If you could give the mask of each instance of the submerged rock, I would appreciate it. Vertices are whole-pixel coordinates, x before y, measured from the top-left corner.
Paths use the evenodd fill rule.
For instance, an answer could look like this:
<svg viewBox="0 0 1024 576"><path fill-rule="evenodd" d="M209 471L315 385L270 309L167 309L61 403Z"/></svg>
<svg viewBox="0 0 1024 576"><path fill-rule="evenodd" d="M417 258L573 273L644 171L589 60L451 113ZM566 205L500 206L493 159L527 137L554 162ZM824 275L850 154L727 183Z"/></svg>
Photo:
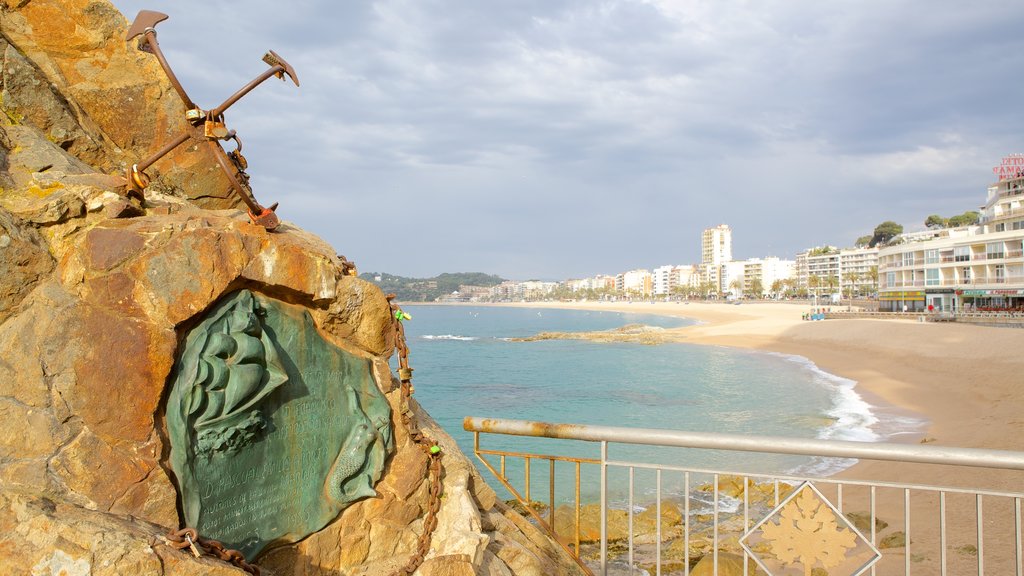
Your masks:
<svg viewBox="0 0 1024 576"><path fill-rule="evenodd" d="M596 342L632 342L650 345L662 344L667 341L664 328L639 324L631 324L604 331L578 332L542 332L533 336L509 339L510 341L523 342L530 342L548 340L586 340Z"/></svg>

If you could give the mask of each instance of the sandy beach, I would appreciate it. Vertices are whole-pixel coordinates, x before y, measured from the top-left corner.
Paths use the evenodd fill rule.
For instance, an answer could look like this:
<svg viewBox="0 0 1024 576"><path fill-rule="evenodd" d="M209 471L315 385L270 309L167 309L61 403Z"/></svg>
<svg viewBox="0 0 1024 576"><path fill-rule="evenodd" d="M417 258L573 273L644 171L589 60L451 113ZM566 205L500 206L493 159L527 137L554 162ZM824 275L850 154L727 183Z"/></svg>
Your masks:
<svg viewBox="0 0 1024 576"><path fill-rule="evenodd" d="M701 324L666 331L667 341L727 346L797 355L808 358L824 371L856 381L856 391L884 418L886 414L908 413L927 421L921 434L888 440L955 447L1024 450L1024 329L987 327L961 324L918 322L915 314L904 320L849 319L811 322L800 319L810 306L784 303L598 303L584 303L529 303L508 305L645 313L697 319ZM863 461L839 474L839 478L937 486L958 486L1013 492L1024 490L1024 472ZM954 573L974 573L978 559L975 497L950 493L947 504L947 561ZM1013 501L991 498L983 504L985 535L982 557L989 574L1011 573L1014 562ZM911 557L917 573L935 573L934 565L941 553L936 494L922 493L911 502ZM878 489L878 516L904 531L903 490ZM868 492L849 489L845 494L846 510L868 510ZM903 573L905 558L900 548L885 555L882 573Z"/></svg>

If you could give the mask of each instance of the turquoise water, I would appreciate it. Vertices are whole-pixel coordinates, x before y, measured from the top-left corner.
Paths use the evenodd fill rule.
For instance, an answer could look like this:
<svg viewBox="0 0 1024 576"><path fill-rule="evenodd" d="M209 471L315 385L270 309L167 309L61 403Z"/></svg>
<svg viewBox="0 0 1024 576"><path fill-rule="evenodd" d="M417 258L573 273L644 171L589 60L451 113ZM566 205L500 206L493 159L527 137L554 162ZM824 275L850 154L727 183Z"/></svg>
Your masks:
<svg viewBox="0 0 1024 576"><path fill-rule="evenodd" d="M463 417L470 416L712 432L873 441L880 439L877 417L853 390L853 382L823 372L803 358L719 347L682 344L649 345L565 340L511 343L507 338L529 336L542 331L583 331L604 330L634 323L670 328L694 323L688 320L637 314L570 310L453 306L408 306L414 320L405 322L417 399L470 457L473 452L473 435L462 428ZM829 474L852 462L795 457L611 445L609 457L632 462L656 462L696 468L758 472ZM599 444L489 435L483 437L484 448L599 458ZM574 472L569 464L557 469L559 502L568 500ZM530 482L547 500L547 463L534 462ZM584 468L584 501L597 500L596 467ZM625 499L626 473L613 472L609 482L613 498ZM668 474L663 480L664 493L681 493L681 474ZM519 460L509 462L510 474L521 479L525 474ZM652 492L649 478L638 485L638 495ZM487 470L481 472L494 487L499 486Z"/></svg>

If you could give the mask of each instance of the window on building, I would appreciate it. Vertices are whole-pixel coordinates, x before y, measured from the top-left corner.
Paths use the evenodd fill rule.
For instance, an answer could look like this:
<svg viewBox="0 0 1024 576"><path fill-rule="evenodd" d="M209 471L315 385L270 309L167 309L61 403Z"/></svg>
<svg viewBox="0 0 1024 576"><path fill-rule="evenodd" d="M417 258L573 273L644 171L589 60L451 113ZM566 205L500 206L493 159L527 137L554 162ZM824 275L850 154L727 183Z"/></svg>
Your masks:
<svg viewBox="0 0 1024 576"><path fill-rule="evenodd" d="M1004 265L1000 264L1000 265L995 266L994 272L995 276L995 283L1005 283L1005 269Z"/></svg>
<svg viewBox="0 0 1024 576"><path fill-rule="evenodd" d="M967 284L971 284L971 269L968 267L963 267L961 270L961 279L962 283Z"/></svg>
<svg viewBox="0 0 1024 576"><path fill-rule="evenodd" d="M895 287L896 282L895 278L896 276L895 272L886 272L886 287Z"/></svg>
<svg viewBox="0 0 1024 576"><path fill-rule="evenodd" d="M938 269L927 269L925 272L925 282L926 286L935 286L940 285L940 278Z"/></svg>
<svg viewBox="0 0 1024 576"><path fill-rule="evenodd" d="M1005 223L997 223L995 226L995 232L1001 232L1005 231Z"/></svg>
<svg viewBox="0 0 1024 576"><path fill-rule="evenodd" d="M958 246L954 248L954 261L957 262L970 261L970 246Z"/></svg>
<svg viewBox="0 0 1024 576"><path fill-rule="evenodd" d="M910 266L914 264L914 256L912 252L903 253L902 258L903 262L903 266Z"/></svg>
<svg viewBox="0 0 1024 576"><path fill-rule="evenodd" d="M1021 221L1015 221L1011 223L1011 229L1015 231L1018 230L1024 229L1024 220L1019 220Z"/></svg>
<svg viewBox="0 0 1024 576"><path fill-rule="evenodd" d="M994 243L988 243L986 246L986 255L987 259L1000 259L1004 258L1004 244L1001 242L996 242Z"/></svg>
<svg viewBox="0 0 1024 576"><path fill-rule="evenodd" d="M930 264L939 263L939 250L926 250L925 255L925 263Z"/></svg>

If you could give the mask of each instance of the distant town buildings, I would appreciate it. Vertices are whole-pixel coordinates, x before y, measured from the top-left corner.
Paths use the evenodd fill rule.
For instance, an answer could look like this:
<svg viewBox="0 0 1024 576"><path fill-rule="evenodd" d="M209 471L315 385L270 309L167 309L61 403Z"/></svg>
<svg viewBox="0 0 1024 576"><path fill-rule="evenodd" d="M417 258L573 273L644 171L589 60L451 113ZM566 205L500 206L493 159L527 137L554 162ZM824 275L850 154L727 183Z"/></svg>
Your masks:
<svg viewBox="0 0 1024 576"><path fill-rule="evenodd" d="M899 235L893 245L879 249L879 297L881 310L896 311L907 310L920 311L929 309L945 311L984 310L1024 310L1024 173L1016 172L996 173L1002 179L989 187L985 204L981 208L980 224L954 228Z"/></svg>
<svg viewBox="0 0 1024 576"><path fill-rule="evenodd" d="M790 260L770 256L734 261L732 229L724 223L701 232L701 259L699 263L661 265L650 270L642 268L561 282L505 282L492 288L465 286L441 299L452 301L509 301L558 298L567 299L781 298L789 296L831 298L877 297L883 311L915 310L1016 309L1024 311L1024 174L1016 160L995 170L1000 182L991 185L977 225L903 233L881 247L842 248L824 245L803 251Z"/></svg>

